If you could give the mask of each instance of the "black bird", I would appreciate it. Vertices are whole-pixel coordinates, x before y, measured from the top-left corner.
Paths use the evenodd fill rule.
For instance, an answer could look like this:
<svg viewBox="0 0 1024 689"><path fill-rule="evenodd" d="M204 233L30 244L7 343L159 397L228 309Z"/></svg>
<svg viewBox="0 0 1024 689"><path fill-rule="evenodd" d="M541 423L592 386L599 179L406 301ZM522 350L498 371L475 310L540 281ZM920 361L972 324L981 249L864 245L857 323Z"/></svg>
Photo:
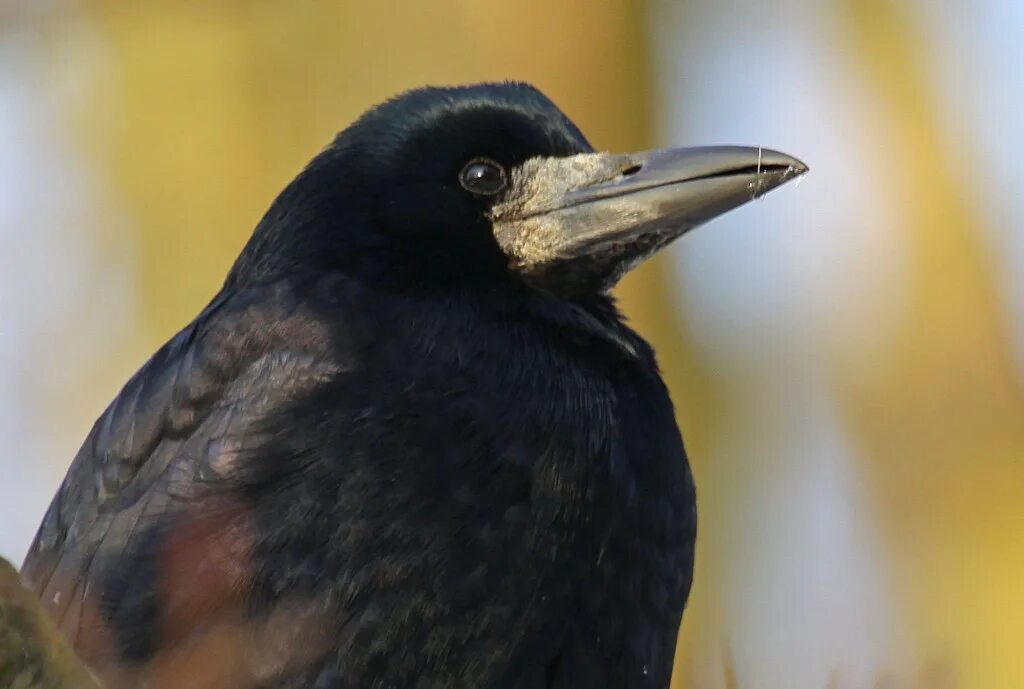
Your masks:
<svg viewBox="0 0 1024 689"><path fill-rule="evenodd" d="M691 583L696 522L694 486L670 400L648 344L625 325L607 292L625 272L689 229L805 172L803 163L775 151L733 147L679 149L620 155L595 153L580 131L543 94L523 83L416 89L367 112L312 161L272 204L211 303L143 366L94 425L44 519L23 570L78 651L111 687L185 688L663 688L669 683L677 630Z"/></svg>

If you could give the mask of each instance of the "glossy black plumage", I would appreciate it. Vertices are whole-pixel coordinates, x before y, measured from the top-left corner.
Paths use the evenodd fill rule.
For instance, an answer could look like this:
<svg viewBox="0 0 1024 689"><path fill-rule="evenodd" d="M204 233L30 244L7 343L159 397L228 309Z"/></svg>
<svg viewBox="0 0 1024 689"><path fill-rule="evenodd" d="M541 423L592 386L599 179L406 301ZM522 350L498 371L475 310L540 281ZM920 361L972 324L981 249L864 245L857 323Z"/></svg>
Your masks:
<svg viewBox="0 0 1024 689"><path fill-rule="evenodd" d="M534 156L561 158L591 150L581 133L544 97L527 86L510 84L414 92L369 113L328 147L274 203L212 303L144 366L97 422L47 514L24 570L83 656L115 687L320 687L660 688L668 685L677 630L690 585L696 521L693 483L667 394L648 344L624 325L609 297L601 291L569 298L520 278L491 232L489 200L468 195L454 180L465 162L483 155L513 169Z"/></svg>

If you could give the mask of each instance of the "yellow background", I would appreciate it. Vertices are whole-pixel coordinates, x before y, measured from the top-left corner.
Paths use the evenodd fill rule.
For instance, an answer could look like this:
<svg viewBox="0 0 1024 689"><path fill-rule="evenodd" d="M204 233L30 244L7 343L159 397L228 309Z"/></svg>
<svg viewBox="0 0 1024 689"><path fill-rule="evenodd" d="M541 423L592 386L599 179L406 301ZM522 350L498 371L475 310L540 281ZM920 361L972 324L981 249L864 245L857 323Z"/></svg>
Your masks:
<svg viewBox="0 0 1024 689"><path fill-rule="evenodd" d="M43 11L14 9L3 19L0 43L30 36L44 99L57 111L61 143L87 162L94 211L70 232L83 232L100 265L129 273L124 314L99 320L89 294L80 294L81 307L34 344L37 358L20 364L45 369L47 360L77 360L58 378L23 369L45 421L50 481L56 482L88 425L140 361L200 309L218 287L231 261L274 195L331 136L368 106L410 86L513 78L533 82L554 99L600 149L637 150L666 142L657 130L659 93L673 88L659 80L651 45L652 26L665 5L619 0L596 2L359 2L95 0ZM909 686L1024 687L1024 388L995 271L996 257L983 232L985 192L968 170L984 163L943 119L927 29L909 5L878 0L827 0L844 39L834 50L869 100L874 132L864 156L885 162L870 170L884 213L895 217L907 256L902 275L907 304L866 362L840 347L825 356L824 382L857 449L857 470L868 488L869 524L884 556L878 567L893 596L885 604L900 622L902 646L876 676L893 673ZM629 319L657 346L700 486L702 528L696 583L681 637L675 686L724 686L734 681L769 687L776 668L732 667L737 635L721 612L735 599L737 578L722 571L737 564L712 537L747 497L713 458L729 446L734 418L750 391L743 371L711 366L695 352L693 328L682 315L671 257L660 257L626 279L618 292ZM699 31L702 1L692 0L671 16L693 17L680 36ZM92 327L100 344L82 356L79 339ZM836 686L856 656L834 658ZM20 457L0 455L2 473L19 471ZM799 205L803 197L794 193L764 202ZM804 663L798 647L778 665ZM0 328L22 327L12 313ZM760 576L752 561L750 582Z"/></svg>

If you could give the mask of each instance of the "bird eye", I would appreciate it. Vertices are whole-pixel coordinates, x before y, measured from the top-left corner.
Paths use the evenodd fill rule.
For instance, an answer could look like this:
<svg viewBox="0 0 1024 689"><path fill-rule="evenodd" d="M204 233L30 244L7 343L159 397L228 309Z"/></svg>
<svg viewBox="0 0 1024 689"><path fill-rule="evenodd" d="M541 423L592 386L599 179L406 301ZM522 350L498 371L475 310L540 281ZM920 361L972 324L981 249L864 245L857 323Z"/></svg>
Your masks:
<svg viewBox="0 0 1024 689"><path fill-rule="evenodd" d="M503 190L507 184L507 177L504 168L495 162L485 159L475 159L466 164L460 174L460 183L466 190L479 195L493 195Z"/></svg>

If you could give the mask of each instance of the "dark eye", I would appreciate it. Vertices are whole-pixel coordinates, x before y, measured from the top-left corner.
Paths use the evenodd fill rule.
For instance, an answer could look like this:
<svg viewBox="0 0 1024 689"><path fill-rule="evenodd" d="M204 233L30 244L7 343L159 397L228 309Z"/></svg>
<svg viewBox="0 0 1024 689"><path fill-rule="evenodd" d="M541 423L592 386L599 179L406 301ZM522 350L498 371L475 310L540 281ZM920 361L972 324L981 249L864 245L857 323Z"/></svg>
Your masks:
<svg viewBox="0 0 1024 689"><path fill-rule="evenodd" d="M483 159L476 159L466 164L460 174L460 183L466 190L479 195L493 195L503 190L507 184L507 177L504 168L491 160Z"/></svg>

